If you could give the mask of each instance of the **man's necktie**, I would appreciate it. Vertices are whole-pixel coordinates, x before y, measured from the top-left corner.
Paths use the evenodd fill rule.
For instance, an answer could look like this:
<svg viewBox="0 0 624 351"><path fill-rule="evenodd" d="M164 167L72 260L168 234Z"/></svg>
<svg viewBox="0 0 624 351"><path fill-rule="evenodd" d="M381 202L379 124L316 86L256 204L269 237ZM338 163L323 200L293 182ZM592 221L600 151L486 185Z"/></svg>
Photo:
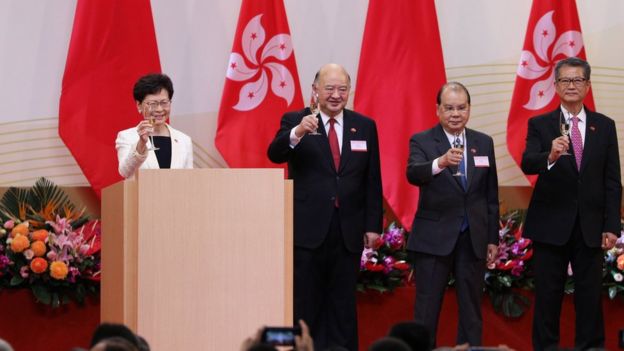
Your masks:
<svg viewBox="0 0 624 351"><path fill-rule="evenodd" d="M328 134L329 143L334 163L336 170L338 171L340 164L340 150L336 131L334 125L336 121L334 118L330 118L329 121L330 125L329 129Z"/></svg>
<svg viewBox="0 0 624 351"><path fill-rule="evenodd" d="M463 156L458 166L458 170L461 174L459 177L460 183L464 191L468 190L467 189L467 175L466 177L467 170L465 166L465 157ZM469 225L468 217L466 209L464 209L464 216L461 224L460 231L460 232L464 232L468 229ZM461 141L457 140L456 139L455 144L459 146L460 142Z"/></svg>
<svg viewBox="0 0 624 351"><path fill-rule="evenodd" d="M465 157L462 157L462 158L458 166L458 171L462 173L461 174L459 177L460 179L460 182L464 191L468 190L467 189L467 180L466 173L465 160L464 162Z"/></svg>
<svg viewBox="0 0 624 351"><path fill-rule="evenodd" d="M580 170L581 163L582 159L583 147L582 139L580 130L578 126L579 118L576 116L572 116L572 124L570 137L572 143L577 166L577 170L581 171Z"/></svg>
<svg viewBox="0 0 624 351"><path fill-rule="evenodd" d="M334 127L336 121L334 117L329 119L330 126L328 134L329 143L334 163L336 171L338 172L340 164L340 150L336 131ZM335 207L339 208L339 201L337 195L334 202Z"/></svg>

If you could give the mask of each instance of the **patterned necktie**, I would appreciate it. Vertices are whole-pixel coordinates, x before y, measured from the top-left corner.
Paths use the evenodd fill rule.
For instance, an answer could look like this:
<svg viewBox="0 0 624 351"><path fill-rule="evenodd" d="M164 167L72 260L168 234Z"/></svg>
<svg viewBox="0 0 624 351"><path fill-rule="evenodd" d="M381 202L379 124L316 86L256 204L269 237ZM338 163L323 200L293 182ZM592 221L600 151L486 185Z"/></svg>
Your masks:
<svg viewBox="0 0 624 351"><path fill-rule="evenodd" d="M329 143L334 163L336 171L338 171L340 164L340 152L338 140L336 131L334 127L336 121L334 117L329 119L330 126L328 134Z"/></svg>
<svg viewBox="0 0 624 351"><path fill-rule="evenodd" d="M465 164L463 156L459 164L458 168L462 175L460 177L459 175L460 181L460 182L464 191L468 190L467 189L467 184L466 169Z"/></svg>
<svg viewBox="0 0 624 351"><path fill-rule="evenodd" d="M464 191L467 191L467 177L466 175L467 171L465 165L465 157L462 156L462 158L458 166L458 170L461 174L459 177L460 183ZM466 209L464 209L464 216L460 228L460 232L465 232L469 228L469 224L468 217ZM461 142L458 136L455 141L454 145L461 145Z"/></svg>
<svg viewBox="0 0 624 351"><path fill-rule="evenodd" d="M570 137L573 145L573 148L576 161L577 168L580 172L581 161L582 161L583 146L581 134L580 130L578 126L579 118L576 116L572 116L572 124Z"/></svg>

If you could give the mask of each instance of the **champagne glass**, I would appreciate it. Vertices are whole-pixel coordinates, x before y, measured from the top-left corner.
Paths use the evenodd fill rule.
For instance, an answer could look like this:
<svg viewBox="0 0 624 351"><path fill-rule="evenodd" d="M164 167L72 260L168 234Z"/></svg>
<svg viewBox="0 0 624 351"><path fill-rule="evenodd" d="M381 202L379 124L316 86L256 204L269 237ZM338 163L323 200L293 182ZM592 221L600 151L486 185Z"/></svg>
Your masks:
<svg viewBox="0 0 624 351"><path fill-rule="evenodd" d="M560 132L562 136L565 136L569 138L570 129L570 125L565 117L562 110L561 112L560 110L560 115L559 122ZM566 151L568 150L565 150L565 151L560 154L563 155L572 155Z"/></svg>
<svg viewBox="0 0 624 351"><path fill-rule="evenodd" d="M462 150L462 158L463 156L464 142L464 138L462 133L458 132L456 133L455 134L455 138L453 142L453 148ZM459 165L458 164L457 171L452 175L459 177L464 175L461 170Z"/></svg>
<svg viewBox="0 0 624 351"><path fill-rule="evenodd" d="M310 110L312 115L317 116L319 112L318 99L318 94L317 94L313 92L312 97L309 108ZM308 135L320 135L322 134L318 132L318 126L317 129L313 132L308 133Z"/></svg>
<svg viewBox="0 0 624 351"><path fill-rule="evenodd" d="M143 116L148 120L152 127L153 129L155 125L155 118L153 114L153 106L149 104L147 106L146 116ZM149 137L150 144L147 148L148 151L153 151L158 150L160 149L155 146L152 133L150 133L148 137Z"/></svg>

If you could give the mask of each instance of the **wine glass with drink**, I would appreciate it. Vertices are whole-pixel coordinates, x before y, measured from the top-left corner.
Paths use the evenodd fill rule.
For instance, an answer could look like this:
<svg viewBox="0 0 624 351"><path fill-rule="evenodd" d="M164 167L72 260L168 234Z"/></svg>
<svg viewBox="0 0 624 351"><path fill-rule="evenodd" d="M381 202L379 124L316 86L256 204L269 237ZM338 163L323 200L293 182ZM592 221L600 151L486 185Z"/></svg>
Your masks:
<svg viewBox="0 0 624 351"><path fill-rule="evenodd" d="M144 109L144 118L148 120L153 129L155 126L155 117L153 114L154 109L152 105L150 104L146 104L147 108L148 109ZM153 151L158 150L160 149L155 146L153 136L153 132L148 135L149 139L150 145L146 146L148 151Z"/></svg>
<svg viewBox="0 0 624 351"><path fill-rule="evenodd" d="M318 98L318 94L314 92L313 91L312 96L312 97L309 108L312 115L317 116L319 112ZM313 132L308 133L308 135L320 135L322 134L318 132L318 126L317 129Z"/></svg>
<svg viewBox="0 0 624 351"><path fill-rule="evenodd" d="M569 138L570 129L570 125L565 117L562 110L561 112L560 110L560 115L559 122L560 132L562 136L565 136ZM561 154L562 155L569 155L571 154L566 151L568 150L564 150Z"/></svg>

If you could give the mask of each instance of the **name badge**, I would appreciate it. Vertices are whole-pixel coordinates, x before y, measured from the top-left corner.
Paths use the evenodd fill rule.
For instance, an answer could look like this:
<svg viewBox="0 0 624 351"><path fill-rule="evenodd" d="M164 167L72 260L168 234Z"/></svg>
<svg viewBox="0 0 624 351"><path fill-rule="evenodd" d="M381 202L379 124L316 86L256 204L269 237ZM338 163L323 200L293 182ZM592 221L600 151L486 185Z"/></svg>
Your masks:
<svg viewBox="0 0 624 351"><path fill-rule="evenodd" d="M350 142L351 146L351 150L355 152L367 152L367 145L366 140L351 140Z"/></svg>
<svg viewBox="0 0 624 351"><path fill-rule="evenodd" d="M488 156L474 156L474 161L475 167L490 167L489 162Z"/></svg>

